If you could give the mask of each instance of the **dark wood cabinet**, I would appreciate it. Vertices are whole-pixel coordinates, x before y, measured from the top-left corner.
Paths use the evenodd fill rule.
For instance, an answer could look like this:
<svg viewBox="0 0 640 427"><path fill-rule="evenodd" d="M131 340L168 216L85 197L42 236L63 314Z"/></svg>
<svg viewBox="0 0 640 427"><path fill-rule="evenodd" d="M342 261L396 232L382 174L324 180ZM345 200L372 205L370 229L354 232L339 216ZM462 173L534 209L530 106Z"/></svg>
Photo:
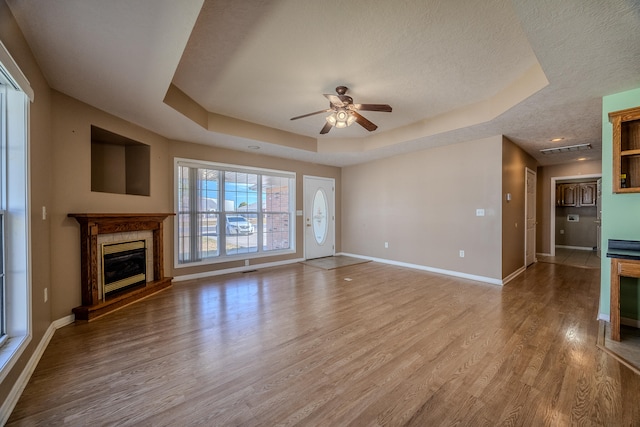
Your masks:
<svg viewBox="0 0 640 427"><path fill-rule="evenodd" d="M579 197L580 195L579 202L580 206L596 206L597 196L597 183L581 183L579 186Z"/></svg>
<svg viewBox="0 0 640 427"><path fill-rule="evenodd" d="M556 188L557 202L557 206L576 206L578 198L577 197L577 184L558 184Z"/></svg>
<svg viewBox="0 0 640 427"><path fill-rule="evenodd" d="M597 187L596 182L590 182L588 183L567 183L557 184L556 189L556 205L560 207L580 207L595 206L597 199Z"/></svg>

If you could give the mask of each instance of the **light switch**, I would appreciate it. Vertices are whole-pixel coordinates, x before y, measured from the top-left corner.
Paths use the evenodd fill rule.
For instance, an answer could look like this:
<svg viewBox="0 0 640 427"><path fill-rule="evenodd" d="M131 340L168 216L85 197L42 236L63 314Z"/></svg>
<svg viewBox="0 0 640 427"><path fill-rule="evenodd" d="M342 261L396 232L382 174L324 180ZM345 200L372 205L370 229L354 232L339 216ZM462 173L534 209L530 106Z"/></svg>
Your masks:
<svg viewBox="0 0 640 427"><path fill-rule="evenodd" d="M483 209L476 209L476 216L485 216L485 210Z"/></svg>

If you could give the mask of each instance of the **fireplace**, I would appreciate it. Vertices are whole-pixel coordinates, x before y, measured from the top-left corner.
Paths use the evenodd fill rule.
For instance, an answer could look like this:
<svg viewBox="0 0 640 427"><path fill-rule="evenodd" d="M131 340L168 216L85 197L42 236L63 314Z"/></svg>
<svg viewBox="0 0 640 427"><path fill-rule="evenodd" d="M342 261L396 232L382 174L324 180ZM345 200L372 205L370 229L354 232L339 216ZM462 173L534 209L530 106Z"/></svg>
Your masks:
<svg viewBox="0 0 640 427"><path fill-rule="evenodd" d="M67 216L74 218L80 224L80 251L81 263L80 280L82 305L73 309L76 320L91 320L147 297L171 286L172 277L164 277L164 268L163 221L174 213L142 214L71 213ZM129 270L123 277L104 278L112 275L109 265L105 272L102 249L107 251L106 263L119 262L113 270ZM122 259L123 253L134 251L135 255L128 254ZM112 248L115 256L110 260Z"/></svg>
<svg viewBox="0 0 640 427"><path fill-rule="evenodd" d="M112 294L138 285L146 283L146 242L142 240L108 244L102 244L102 280L103 300Z"/></svg>

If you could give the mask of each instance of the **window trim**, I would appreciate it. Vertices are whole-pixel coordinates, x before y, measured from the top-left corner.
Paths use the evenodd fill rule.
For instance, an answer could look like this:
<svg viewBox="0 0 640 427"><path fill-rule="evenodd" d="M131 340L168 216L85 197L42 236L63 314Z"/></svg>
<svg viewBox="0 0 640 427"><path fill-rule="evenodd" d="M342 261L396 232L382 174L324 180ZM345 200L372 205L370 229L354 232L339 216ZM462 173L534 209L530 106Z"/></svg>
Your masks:
<svg viewBox="0 0 640 427"><path fill-rule="evenodd" d="M0 185L2 192L0 196L0 209L4 210L5 233L4 237L5 251L5 264L4 268L6 297L3 308L6 315L6 337L0 347L0 383L4 380L32 340L32 290L30 224L30 156L29 152L30 140L30 103L33 99L33 93L26 79L2 44L0 42L0 82L3 93L3 103L0 113L4 115L0 132L0 147L2 163ZM26 86L19 84L26 81Z"/></svg>
<svg viewBox="0 0 640 427"><path fill-rule="evenodd" d="M296 253L296 186L297 176L295 172L239 165L184 158L174 157L174 182L173 186L174 198L174 210L176 214L174 218L174 249L173 264L175 269L203 266L235 261L271 257ZM205 258L199 261L180 263L179 258L180 243L179 238L178 191L178 167L210 168L223 172L234 172L282 177L289 179L289 213L290 217L289 236L289 248L285 249L264 251L259 244L256 252L248 252L229 255L223 254L221 249L217 256ZM252 214L263 215L271 211L262 211L260 204L258 211ZM227 212L223 210L218 214L236 215L237 211Z"/></svg>

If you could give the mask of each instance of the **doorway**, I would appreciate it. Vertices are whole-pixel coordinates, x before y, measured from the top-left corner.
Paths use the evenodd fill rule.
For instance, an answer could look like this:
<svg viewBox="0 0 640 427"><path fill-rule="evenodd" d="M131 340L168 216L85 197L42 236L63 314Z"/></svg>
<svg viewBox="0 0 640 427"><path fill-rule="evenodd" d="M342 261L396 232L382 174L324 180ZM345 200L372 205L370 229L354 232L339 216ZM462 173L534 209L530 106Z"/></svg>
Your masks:
<svg viewBox="0 0 640 427"><path fill-rule="evenodd" d="M599 232L599 226L596 230L596 208L594 203L592 216L590 209L585 210L586 215L581 215L574 207L580 210L580 193L570 191L566 194L572 194L574 198L570 203L567 198L561 203L563 194L557 192L557 185L562 183L569 184L574 184L582 182L592 182L595 194L595 183L601 176L601 174L587 174L583 175L552 177L550 183L551 187L550 192L550 242L550 252L547 256L556 257L556 245L562 249L584 251L591 250L598 245L595 242L600 238L595 234L594 243L587 246L582 241L574 242L567 240L558 241L560 236L564 237L569 230L561 225L565 224L568 227L576 228L582 221L582 227L587 223L593 226L594 233ZM577 204L579 206L569 206Z"/></svg>
<svg viewBox="0 0 640 427"><path fill-rule="evenodd" d="M335 180L331 178L304 176L303 181L304 215L305 229L304 236L305 258L306 260L324 257L333 256L335 249Z"/></svg>
<svg viewBox="0 0 640 427"><path fill-rule="evenodd" d="M537 223L536 216L536 189L537 173L529 168L526 168L526 196L525 203L526 221L525 244L525 266L528 267L536 261L536 227Z"/></svg>

